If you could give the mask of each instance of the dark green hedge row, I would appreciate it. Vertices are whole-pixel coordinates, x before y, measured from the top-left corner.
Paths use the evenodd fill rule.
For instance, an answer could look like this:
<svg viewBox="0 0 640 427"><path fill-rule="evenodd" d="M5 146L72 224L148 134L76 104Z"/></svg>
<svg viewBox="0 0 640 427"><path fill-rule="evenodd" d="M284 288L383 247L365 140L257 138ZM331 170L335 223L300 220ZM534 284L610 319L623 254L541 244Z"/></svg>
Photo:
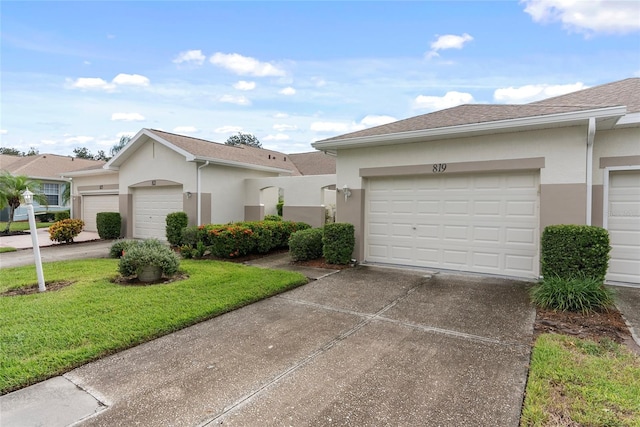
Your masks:
<svg viewBox="0 0 640 427"><path fill-rule="evenodd" d="M284 221L257 221L253 222L242 222L227 224L212 224L201 226L186 227L183 231L181 242L181 253L186 257L198 257L203 255L207 252L216 257L225 258L234 258L254 253L267 253L275 249L287 247L290 235L297 231L312 228L308 224L300 222Z"/></svg>
<svg viewBox="0 0 640 427"><path fill-rule="evenodd" d="M181 244L183 231L188 225L188 215L184 212L175 212L167 215L166 220L166 234L167 240L170 244L174 246L178 246Z"/></svg>
<svg viewBox="0 0 640 427"><path fill-rule="evenodd" d="M545 227L541 240L541 266L543 278L556 277L567 279L578 277L604 280L608 267L610 248L608 231L600 227L581 225L553 225Z"/></svg>
<svg viewBox="0 0 640 427"><path fill-rule="evenodd" d="M298 231L292 234L289 240L290 255L294 261L306 261L321 258L323 251L323 244L322 240L323 236L323 228L312 228L310 229Z"/></svg>

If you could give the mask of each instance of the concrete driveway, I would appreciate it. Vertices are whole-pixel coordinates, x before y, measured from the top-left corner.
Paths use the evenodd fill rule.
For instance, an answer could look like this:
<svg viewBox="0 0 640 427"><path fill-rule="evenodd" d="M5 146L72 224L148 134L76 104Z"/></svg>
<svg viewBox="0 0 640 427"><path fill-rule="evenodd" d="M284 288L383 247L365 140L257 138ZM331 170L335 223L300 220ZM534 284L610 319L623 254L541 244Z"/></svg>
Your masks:
<svg viewBox="0 0 640 427"><path fill-rule="evenodd" d="M55 406L60 413L75 406L71 401L90 398L84 414L73 415L74 421L86 416L81 426L111 426L116 425L161 426L303 426L351 425L356 426L517 426L525 387L535 311L529 304L525 284L501 279L438 275L431 278L415 273L370 267L346 270L277 296L84 366L63 375L73 396Z"/></svg>

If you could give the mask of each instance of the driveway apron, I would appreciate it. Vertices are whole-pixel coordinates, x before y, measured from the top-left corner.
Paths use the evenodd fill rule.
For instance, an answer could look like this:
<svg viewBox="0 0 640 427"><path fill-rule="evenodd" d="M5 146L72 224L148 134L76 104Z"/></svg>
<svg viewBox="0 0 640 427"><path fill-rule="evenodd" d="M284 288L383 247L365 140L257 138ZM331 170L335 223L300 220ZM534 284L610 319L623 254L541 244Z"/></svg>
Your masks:
<svg viewBox="0 0 640 427"><path fill-rule="evenodd" d="M501 279L438 275L431 277L415 273L369 267L360 267L343 271L307 285L84 366L63 375L104 404L101 410L79 424L85 426L137 425L142 426L256 426L347 425L358 426L517 426L526 379L535 310L529 305L525 284Z"/></svg>

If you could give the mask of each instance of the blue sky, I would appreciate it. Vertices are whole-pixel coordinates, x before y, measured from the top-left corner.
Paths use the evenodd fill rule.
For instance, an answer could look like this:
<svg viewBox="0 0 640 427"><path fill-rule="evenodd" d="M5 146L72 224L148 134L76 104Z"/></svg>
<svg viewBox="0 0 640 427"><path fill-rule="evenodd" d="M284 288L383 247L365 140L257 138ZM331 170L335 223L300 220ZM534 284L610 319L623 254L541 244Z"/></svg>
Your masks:
<svg viewBox="0 0 640 427"><path fill-rule="evenodd" d="M358 2L319 2L109 1L111 2L4 1L0 3L1 64L0 145L26 151L33 146L43 153L70 155L77 146L107 152L124 134L133 135L144 126L219 142L240 131L255 134L265 147L289 153L310 151L313 141L465 103L523 103L629 77L640 76L640 2L584 0Z"/></svg>

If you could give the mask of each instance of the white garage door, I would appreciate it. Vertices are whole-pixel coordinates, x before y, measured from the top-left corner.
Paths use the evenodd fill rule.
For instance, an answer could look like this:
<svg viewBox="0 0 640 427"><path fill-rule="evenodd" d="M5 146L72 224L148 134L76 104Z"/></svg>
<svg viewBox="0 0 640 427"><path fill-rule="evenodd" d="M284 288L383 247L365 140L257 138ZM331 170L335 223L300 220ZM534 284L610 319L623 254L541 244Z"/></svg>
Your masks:
<svg viewBox="0 0 640 427"><path fill-rule="evenodd" d="M467 175L445 175L409 177L375 178L369 181L367 195L367 225L366 260L370 262L445 269L532 278L538 277L539 258L538 254L539 230L538 207L538 172L520 173L494 173Z"/></svg>
<svg viewBox="0 0 640 427"><path fill-rule="evenodd" d="M155 238L161 240L166 240L166 216L170 213L183 211L183 202L182 187L174 186L164 187L136 188L133 195L133 212L134 218L133 233L133 237L138 238Z"/></svg>
<svg viewBox="0 0 640 427"><path fill-rule="evenodd" d="M626 282L640 286L640 171L619 171L611 172L609 180L608 227L612 249L610 254L609 269L607 277L608 281Z"/></svg>
<svg viewBox="0 0 640 427"><path fill-rule="evenodd" d="M116 193L115 195L88 195L82 196L82 219L85 223L84 230L97 232L96 215L100 212L119 212L119 197Z"/></svg>

